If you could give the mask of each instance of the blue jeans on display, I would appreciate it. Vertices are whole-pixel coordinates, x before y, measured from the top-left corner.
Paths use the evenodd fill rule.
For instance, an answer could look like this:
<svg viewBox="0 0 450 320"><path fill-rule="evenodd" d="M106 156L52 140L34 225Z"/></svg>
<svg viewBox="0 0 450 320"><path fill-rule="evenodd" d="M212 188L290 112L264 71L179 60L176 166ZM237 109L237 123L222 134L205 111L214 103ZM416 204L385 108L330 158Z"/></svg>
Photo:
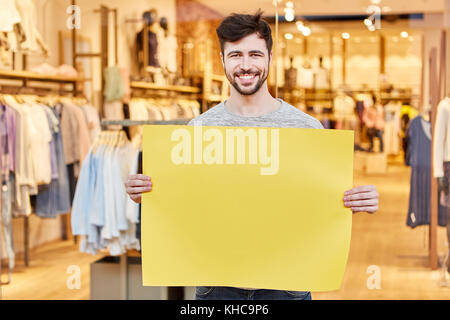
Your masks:
<svg viewBox="0 0 450 320"><path fill-rule="evenodd" d="M13 197L13 181L14 177L11 172L9 179L5 184L0 184L1 190L1 199L0 203L1 209L1 219L0 223L2 226L3 235L5 242L5 246L8 259L9 267L10 272L14 268L15 262L15 256L13 239L12 216L12 211L11 204Z"/></svg>
<svg viewBox="0 0 450 320"><path fill-rule="evenodd" d="M241 289L233 287L218 287L200 286L196 288L195 300L200 300L312 300L310 292L295 291L275 290L258 289L254 290Z"/></svg>

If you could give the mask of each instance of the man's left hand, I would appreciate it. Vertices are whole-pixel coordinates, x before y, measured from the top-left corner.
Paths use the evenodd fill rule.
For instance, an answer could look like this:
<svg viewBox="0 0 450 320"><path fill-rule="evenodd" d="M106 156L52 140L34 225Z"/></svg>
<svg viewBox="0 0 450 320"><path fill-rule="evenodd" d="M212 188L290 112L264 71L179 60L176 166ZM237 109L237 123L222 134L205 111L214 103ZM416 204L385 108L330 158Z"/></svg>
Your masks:
<svg viewBox="0 0 450 320"><path fill-rule="evenodd" d="M379 195L375 186L371 185L364 186L360 186L352 189L345 192L343 200L344 202L344 207L351 208L353 213L362 212L374 213L378 210L379 200Z"/></svg>

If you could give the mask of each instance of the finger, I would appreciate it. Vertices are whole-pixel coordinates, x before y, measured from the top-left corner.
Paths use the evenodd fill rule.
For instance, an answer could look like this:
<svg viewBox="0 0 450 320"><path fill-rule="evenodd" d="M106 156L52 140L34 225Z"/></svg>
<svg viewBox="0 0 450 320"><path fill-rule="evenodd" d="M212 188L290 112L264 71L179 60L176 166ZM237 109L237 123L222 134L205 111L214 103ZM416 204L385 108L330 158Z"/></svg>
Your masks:
<svg viewBox="0 0 450 320"><path fill-rule="evenodd" d="M133 201L137 203L141 203L141 195L130 195L130 197Z"/></svg>
<svg viewBox="0 0 450 320"><path fill-rule="evenodd" d="M346 201L358 200L371 199L375 199L379 197L378 193L376 192L366 192L362 193L359 193L346 196L344 196L343 200Z"/></svg>
<svg viewBox="0 0 450 320"><path fill-rule="evenodd" d="M149 192L153 189L150 187L128 187L126 190L128 194L132 195L137 194L146 193L144 192Z"/></svg>
<svg viewBox="0 0 450 320"><path fill-rule="evenodd" d="M126 182L126 186L129 187L140 187L151 186L152 184L152 182L151 181L135 180L130 180Z"/></svg>
<svg viewBox="0 0 450 320"><path fill-rule="evenodd" d="M370 199L372 200L368 200L352 201L346 202L343 204L347 207L360 207L377 206L378 204L378 200L374 199Z"/></svg>
<svg viewBox="0 0 450 320"><path fill-rule="evenodd" d="M357 212L361 212L376 213L374 212L378 211L378 206L371 206L369 207L358 207L352 208L352 210L354 213Z"/></svg>
<svg viewBox="0 0 450 320"><path fill-rule="evenodd" d="M373 185L365 185L363 186L359 186L345 192L345 195L350 195L359 193L368 192L376 191L376 187Z"/></svg>
<svg viewBox="0 0 450 320"><path fill-rule="evenodd" d="M142 180L151 181L151 177L148 176L143 174L133 174L128 177L128 180Z"/></svg>

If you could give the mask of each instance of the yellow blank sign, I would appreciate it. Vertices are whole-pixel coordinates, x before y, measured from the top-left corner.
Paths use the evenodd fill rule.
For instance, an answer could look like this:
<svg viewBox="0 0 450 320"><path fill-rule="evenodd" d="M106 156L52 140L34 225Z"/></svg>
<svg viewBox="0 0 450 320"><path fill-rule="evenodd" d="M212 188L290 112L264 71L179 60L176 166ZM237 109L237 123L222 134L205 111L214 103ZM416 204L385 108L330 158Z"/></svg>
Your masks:
<svg viewBox="0 0 450 320"><path fill-rule="evenodd" d="M352 214L343 204L343 193L353 186L353 132L315 129L207 127L193 126L153 126L144 127L143 173L152 177L153 191L143 195L142 212L142 242L143 284L149 286L226 286L305 291L332 291L340 288L347 261L350 243Z"/></svg>

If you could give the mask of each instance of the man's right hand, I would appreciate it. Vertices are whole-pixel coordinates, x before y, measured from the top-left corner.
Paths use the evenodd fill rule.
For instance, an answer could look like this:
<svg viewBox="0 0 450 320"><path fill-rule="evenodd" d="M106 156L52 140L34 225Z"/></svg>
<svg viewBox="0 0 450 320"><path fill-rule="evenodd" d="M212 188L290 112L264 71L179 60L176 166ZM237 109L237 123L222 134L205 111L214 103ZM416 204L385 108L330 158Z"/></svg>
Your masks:
<svg viewBox="0 0 450 320"><path fill-rule="evenodd" d="M142 174L137 174L133 175L130 175L127 180L125 184L127 194L128 194L133 201L137 203L141 203L141 194L145 192L150 192L152 189L152 182L150 177Z"/></svg>

